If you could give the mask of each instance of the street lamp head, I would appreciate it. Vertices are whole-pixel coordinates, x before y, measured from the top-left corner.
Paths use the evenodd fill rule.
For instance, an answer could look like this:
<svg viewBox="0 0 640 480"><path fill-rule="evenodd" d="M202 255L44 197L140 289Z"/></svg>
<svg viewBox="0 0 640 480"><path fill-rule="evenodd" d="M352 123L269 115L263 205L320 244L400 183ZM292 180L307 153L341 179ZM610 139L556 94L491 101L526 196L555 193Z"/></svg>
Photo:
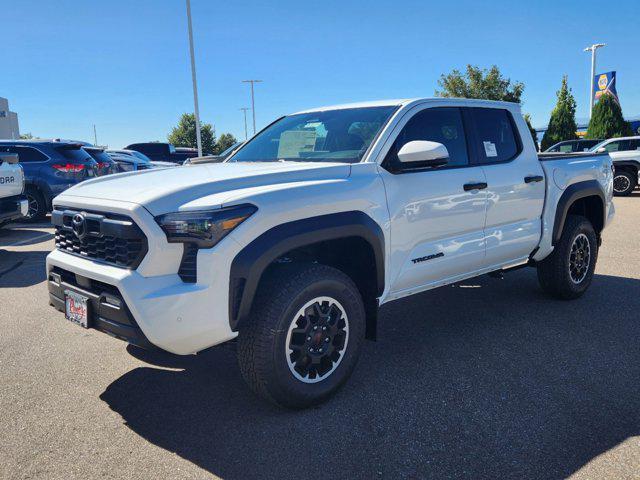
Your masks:
<svg viewBox="0 0 640 480"><path fill-rule="evenodd" d="M584 50L585 52L594 51L598 48L600 48L606 46L606 44L602 43L597 43L599 44L594 44L589 47L584 48Z"/></svg>

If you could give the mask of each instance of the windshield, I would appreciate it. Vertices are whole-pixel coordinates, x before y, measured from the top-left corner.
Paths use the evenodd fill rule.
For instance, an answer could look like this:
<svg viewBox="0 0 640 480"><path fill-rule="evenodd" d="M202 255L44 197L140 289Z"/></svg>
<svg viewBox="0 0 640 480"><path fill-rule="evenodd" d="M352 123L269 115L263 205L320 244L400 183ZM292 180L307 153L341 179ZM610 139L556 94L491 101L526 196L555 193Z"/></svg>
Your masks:
<svg viewBox="0 0 640 480"><path fill-rule="evenodd" d="M373 140L397 107L392 106L332 110L291 115L284 117L265 129L230 158L229 162L258 162L291 161L331 162L358 163Z"/></svg>

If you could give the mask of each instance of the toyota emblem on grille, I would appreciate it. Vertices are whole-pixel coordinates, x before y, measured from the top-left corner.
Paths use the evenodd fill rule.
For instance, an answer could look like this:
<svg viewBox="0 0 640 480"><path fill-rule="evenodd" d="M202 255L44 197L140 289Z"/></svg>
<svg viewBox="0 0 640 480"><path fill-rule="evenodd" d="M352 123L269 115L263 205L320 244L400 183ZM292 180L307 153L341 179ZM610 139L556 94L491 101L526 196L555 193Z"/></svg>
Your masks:
<svg viewBox="0 0 640 480"><path fill-rule="evenodd" d="M72 229L74 233L79 240L83 240L86 236L87 232L87 228L85 218L82 214L75 214L72 218Z"/></svg>

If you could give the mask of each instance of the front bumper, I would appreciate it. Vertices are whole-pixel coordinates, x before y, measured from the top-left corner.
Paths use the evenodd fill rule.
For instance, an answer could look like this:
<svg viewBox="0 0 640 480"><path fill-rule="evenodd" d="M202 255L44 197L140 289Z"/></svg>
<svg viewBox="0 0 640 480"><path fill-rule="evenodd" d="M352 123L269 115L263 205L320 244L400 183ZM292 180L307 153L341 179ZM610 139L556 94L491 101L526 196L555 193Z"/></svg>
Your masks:
<svg viewBox="0 0 640 480"><path fill-rule="evenodd" d="M176 354L191 354L234 338L238 335L229 326L229 280L230 264L240 247L232 238L227 238L213 249L199 250L197 258L197 283L184 283L177 273L183 250L183 245L167 243L166 238L149 212L140 206L119 202L103 201L100 210L111 213L122 213L132 218L148 238L149 250L137 269L122 268L73 255L56 249L47 256L46 266L51 303L59 308L64 300L64 289L80 288L79 293L91 299L90 318L96 328L133 343L145 343ZM116 319L104 314L112 308L105 304L104 289L121 302L124 314ZM75 200L70 196L55 202L72 208L89 208L82 199ZM55 275L61 270L68 273L59 282Z"/></svg>
<svg viewBox="0 0 640 480"><path fill-rule="evenodd" d="M146 349L152 349L156 347L151 344L137 324L118 289L103 283L94 281L55 266L48 274L48 280L49 300L51 305L61 312L65 312L65 292L70 291L88 297L88 308L91 319L90 327L104 332L110 335Z"/></svg>

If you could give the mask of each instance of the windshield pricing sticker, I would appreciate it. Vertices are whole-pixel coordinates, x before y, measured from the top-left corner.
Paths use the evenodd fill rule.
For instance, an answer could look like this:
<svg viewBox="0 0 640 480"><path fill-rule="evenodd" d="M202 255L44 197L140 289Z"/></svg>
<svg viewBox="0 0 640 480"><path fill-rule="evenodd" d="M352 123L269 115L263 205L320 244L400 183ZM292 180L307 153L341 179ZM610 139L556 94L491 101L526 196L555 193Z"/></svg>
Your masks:
<svg viewBox="0 0 640 480"><path fill-rule="evenodd" d="M278 158L301 158L301 153L308 152L313 152L315 148L316 134L316 130L289 130L291 131L286 131L281 134L278 149Z"/></svg>
<svg viewBox="0 0 640 480"><path fill-rule="evenodd" d="M497 150L495 144L489 141L483 141L486 157L497 157Z"/></svg>

